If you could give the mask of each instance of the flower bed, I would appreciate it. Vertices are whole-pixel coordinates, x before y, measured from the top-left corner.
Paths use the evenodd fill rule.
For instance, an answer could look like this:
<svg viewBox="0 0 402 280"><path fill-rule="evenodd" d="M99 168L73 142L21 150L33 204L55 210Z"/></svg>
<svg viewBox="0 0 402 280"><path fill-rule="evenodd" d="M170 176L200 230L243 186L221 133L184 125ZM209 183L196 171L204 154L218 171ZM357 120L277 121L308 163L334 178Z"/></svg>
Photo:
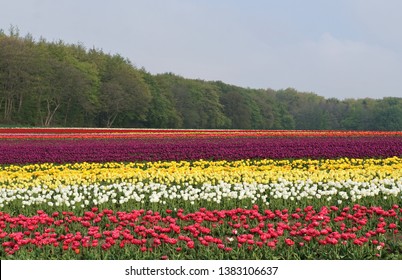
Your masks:
<svg viewBox="0 0 402 280"><path fill-rule="evenodd" d="M0 142L0 259L11 259L215 259L402 259L401 235L402 211L402 139L398 132L320 132L312 131L294 132L199 130L139 130L57 129L52 130L4 129L0 131L4 137Z"/></svg>
<svg viewBox="0 0 402 280"><path fill-rule="evenodd" d="M92 162L107 162L114 161L121 162L146 161L197 160L201 159L210 160L272 159L301 158L338 158L342 157L355 158L372 158L402 156L402 137L398 136L382 137L264 137L243 137L235 138L207 137L171 138L167 135L165 138L107 139L100 140L92 139L82 139L66 140L60 139L5 141L0 141L0 163L5 164L45 163Z"/></svg>
<svg viewBox="0 0 402 280"><path fill-rule="evenodd" d="M356 204L352 207L339 208L335 206L323 207L317 211L311 206L295 209L292 213L288 209L276 210L260 210L256 204L250 209L238 208L227 210L209 210L202 208L196 212L185 212L182 208L175 211L166 208L164 213L148 210L138 209L128 212L105 209L101 212L95 207L79 216L71 212L54 212L50 215L43 211L37 211L37 214L29 217L22 215L14 216L0 212L2 247L6 254L21 257L78 258L93 259L155 258L186 259L212 259L218 256L223 259L254 258L262 259L277 258L292 259L295 255L299 258L315 258L317 252L333 257L340 256L344 258L380 258L387 249L388 237L398 235L398 224L402 219L402 209L396 204L390 210L379 207L367 207Z"/></svg>

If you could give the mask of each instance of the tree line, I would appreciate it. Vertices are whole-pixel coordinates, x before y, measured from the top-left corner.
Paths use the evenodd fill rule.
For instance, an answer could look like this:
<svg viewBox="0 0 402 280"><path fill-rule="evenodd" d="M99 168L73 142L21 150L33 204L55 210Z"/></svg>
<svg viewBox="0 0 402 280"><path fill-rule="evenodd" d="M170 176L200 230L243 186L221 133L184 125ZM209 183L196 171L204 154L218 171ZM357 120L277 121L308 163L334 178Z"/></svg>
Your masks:
<svg viewBox="0 0 402 280"><path fill-rule="evenodd" d="M74 127L135 127L158 128L198 128L269 129L311 129L368 130L402 130L402 98L390 97L379 99L352 99L339 100L335 98L326 99L314 93L299 92L291 88L279 90L245 88L227 84L220 81L210 81L187 79L171 73L152 75L144 69L138 69L127 59L117 54L108 54L96 48L87 49L82 44L67 44L62 41L49 42L42 38L35 40L29 35L21 36L16 28L10 28L9 32L0 31L0 126L51 126Z"/></svg>

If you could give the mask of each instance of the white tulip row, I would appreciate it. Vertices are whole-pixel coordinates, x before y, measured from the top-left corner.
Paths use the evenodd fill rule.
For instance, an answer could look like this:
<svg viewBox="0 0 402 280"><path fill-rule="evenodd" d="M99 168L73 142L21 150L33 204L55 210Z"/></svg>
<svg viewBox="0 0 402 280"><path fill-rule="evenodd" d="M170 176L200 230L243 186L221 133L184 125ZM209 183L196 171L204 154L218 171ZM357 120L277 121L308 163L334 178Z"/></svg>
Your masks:
<svg viewBox="0 0 402 280"><path fill-rule="evenodd" d="M105 203L122 204L131 202L150 203L161 203L189 201L192 205L196 202L210 202L221 203L224 199L249 200L253 203L261 202L269 205L270 200L277 199L296 201L304 199L314 199L340 202L345 201L356 202L365 197L379 197L383 199L390 197L402 198L402 178L397 179L376 179L366 182L355 182L350 180L341 182L324 182L315 183L310 180L293 182L281 179L274 183L267 184L249 183L241 183L231 184L223 182L213 185L205 183L199 186L187 184L169 186L152 182L146 185L142 183L118 183L107 185L96 184L87 186L85 185L61 186L55 189L51 189L46 186L39 186L29 189L0 189L0 209L11 203L16 203L22 207L34 205L65 206L73 208L91 205L101 205Z"/></svg>

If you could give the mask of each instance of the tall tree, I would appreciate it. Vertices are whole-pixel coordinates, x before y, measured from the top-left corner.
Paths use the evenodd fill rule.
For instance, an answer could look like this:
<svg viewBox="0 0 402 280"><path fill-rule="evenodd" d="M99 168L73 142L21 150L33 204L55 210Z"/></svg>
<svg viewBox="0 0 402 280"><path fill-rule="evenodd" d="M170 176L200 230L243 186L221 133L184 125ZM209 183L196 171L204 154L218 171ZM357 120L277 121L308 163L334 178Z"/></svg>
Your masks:
<svg viewBox="0 0 402 280"><path fill-rule="evenodd" d="M30 36L25 39L19 37L19 33L12 28L10 30L10 36L0 35L0 107L3 111L2 120L6 123L11 123L13 120L13 114L21 112L24 96L29 92L29 85L32 78L31 71L33 64L32 42L28 42Z"/></svg>
<svg viewBox="0 0 402 280"><path fill-rule="evenodd" d="M372 128L378 130L397 130L402 131L402 98L396 98L388 97L378 101L378 103L373 112L373 117L375 126Z"/></svg>
<svg viewBox="0 0 402 280"><path fill-rule="evenodd" d="M137 70L135 69L126 61L121 57L116 55L107 58L106 62L105 71L102 75L100 87L100 105L98 119L101 125L106 125L106 127L111 127L116 120L119 115L123 118L127 117L129 122L134 125L145 120L151 99L151 95Z"/></svg>
<svg viewBox="0 0 402 280"><path fill-rule="evenodd" d="M81 44L67 44L62 41L48 42L42 37L37 42L29 34L22 38L17 28L11 27L7 34L0 29L0 123L10 125L136 127L191 128L291 129L345 129L368 130L402 130L402 98L364 99L326 99L313 93L300 92L291 88L279 90L259 90L234 86L220 82L186 79L171 73L152 75L143 69L139 70L128 60L118 55L105 54L102 50L93 48L88 50Z"/></svg>

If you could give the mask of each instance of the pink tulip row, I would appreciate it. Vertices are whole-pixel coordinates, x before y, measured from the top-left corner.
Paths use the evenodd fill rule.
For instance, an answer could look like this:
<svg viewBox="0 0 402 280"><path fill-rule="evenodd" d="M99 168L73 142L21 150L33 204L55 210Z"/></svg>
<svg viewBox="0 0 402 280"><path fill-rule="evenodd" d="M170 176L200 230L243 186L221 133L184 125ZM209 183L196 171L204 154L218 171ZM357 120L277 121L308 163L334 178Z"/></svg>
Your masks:
<svg viewBox="0 0 402 280"><path fill-rule="evenodd" d="M302 247L312 243L320 246L349 245L361 246L366 245L384 249L384 234L399 235L402 221L402 208L395 204L391 209L358 205L341 208L334 206L316 209L312 206L290 210L286 209L280 210L261 209L256 204L250 209L239 208L227 210L213 210L201 209L197 212L187 213L182 209L176 211L167 210L163 213L146 210L134 210L129 212L93 209L78 217L73 212L56 212L49 214L40 209L35 216L14 215L0 211L0 241L5 254L12 255L20 251L46 247L60 248L64 251L73 250L77 255L84 250L91 250L91 248L100 248L105 251L115 247L125 248L132 247L143 252L151 251L160 246L171 246L175 251L190 250L202 247L215 247L225 252L244 247L248 250L264 247L274 250L281 246L293 246Z"/></svg>

